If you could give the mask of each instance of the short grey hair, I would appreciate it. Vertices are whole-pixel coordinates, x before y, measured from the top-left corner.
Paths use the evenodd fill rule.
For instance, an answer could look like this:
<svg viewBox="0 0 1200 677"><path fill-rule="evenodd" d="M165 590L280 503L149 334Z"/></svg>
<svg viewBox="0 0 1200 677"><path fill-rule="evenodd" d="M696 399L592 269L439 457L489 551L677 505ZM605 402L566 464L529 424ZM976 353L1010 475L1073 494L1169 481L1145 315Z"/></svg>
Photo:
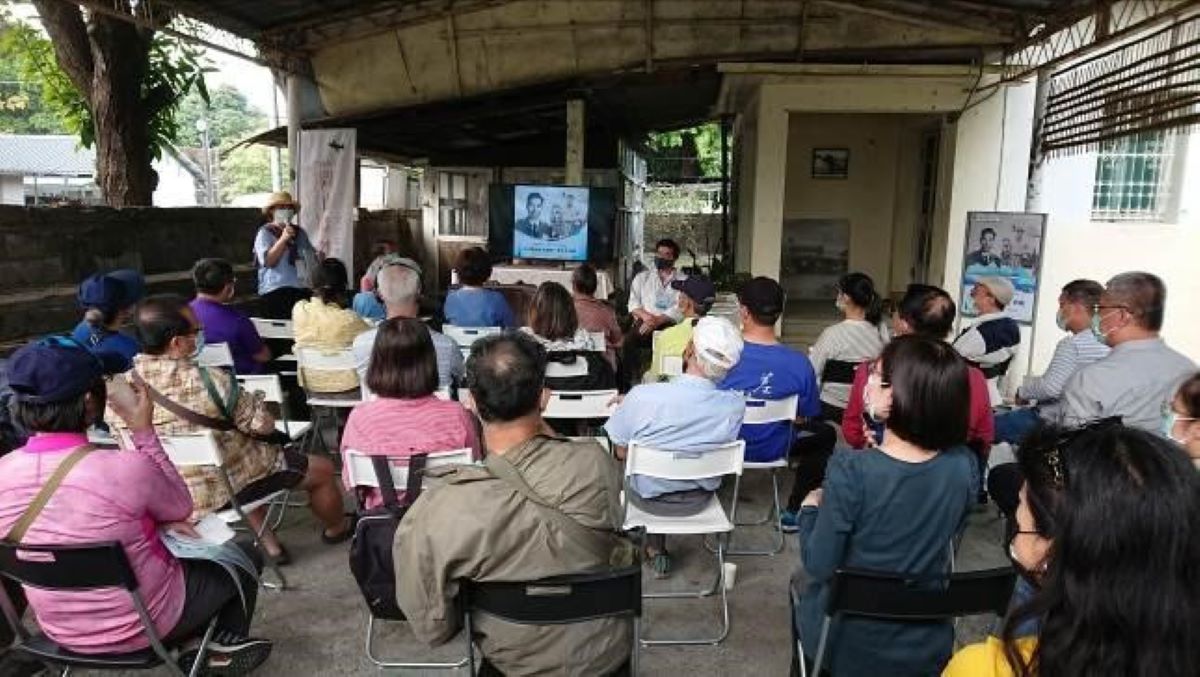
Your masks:
<svg viewBox="0 0 1200 677"><path fill-rule="evenodd" d="M695 359L704 377L715 383L719 383L724 380L726 376L729 372L730 368L707 359L698 351L695 351Z"/></svg>
<svg viewBox="0 0 1200 677"><path fill-rule="evenodd" d="M404 265L389 265L383 267L379 272L377 280L377 291L385 305L398 305L416 302L420 289L420 277L418 273Z"/></svg>
<svg viewBox="0 0 1200 677"><path fill-rule="evenodd" d="M1138 325L1150 331L1159 331L1163 323L1166 298L1166 287L1162 280L1155 275L1147 272L1134 271L1119 274L1108 281L1105 291L1111 300L1126 307L1130 314L1135 317Z"/></svg>

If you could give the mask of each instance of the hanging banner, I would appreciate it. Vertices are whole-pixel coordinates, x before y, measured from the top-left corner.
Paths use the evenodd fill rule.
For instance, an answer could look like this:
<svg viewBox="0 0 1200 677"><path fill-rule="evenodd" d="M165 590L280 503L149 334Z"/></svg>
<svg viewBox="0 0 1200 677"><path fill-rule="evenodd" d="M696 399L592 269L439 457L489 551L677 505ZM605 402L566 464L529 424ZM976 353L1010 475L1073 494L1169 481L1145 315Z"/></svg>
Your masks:
<svg viewBox="0 0 1200 677"><path fill-rule="evenodd" d="M322 129L301 132L301 154L299 203L300 224L321 256L337 258L345 264L350 275L354 273L353 249L353 226L356 204L356 129Z"/></svg>
<svg viewBox="0 0 1200 677"><path fill-rule="evenodd" d="M1035 316L1035 305L1041 277L1041 267L1047 215L1042 213L998 212L968 212L961 291L961 316L974 318L978 313L969 294L979 278L999 276L1010 280L1014 288L1014 298L1005 309L1005 314L1020 323L1032 324Z"/></svg>

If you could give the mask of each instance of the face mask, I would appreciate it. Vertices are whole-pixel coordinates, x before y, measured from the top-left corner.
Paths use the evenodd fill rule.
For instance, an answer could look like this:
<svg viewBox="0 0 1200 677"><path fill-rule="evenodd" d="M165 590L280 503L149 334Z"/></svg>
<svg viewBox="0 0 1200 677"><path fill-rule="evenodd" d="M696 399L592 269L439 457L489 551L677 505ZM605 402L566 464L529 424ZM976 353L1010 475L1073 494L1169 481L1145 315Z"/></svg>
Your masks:
<svg viewBox="0 0 1200 677"><path fill-rule="evenodd" d="M1103 331L1101 327L1102 323L1102 319L1101 314L1098 312L1091 317L1091 331L1098 342L1102 343L1106 343L1106 337L1108 332Z"/></svg>
<svg viewBox="0 0 1200 677"><path fill-rule="evenodd" d="M840 311L845 311L846 304L843 299L842 295L839 294L835 299L835 308Z"/></svg>
<svg viewBox="0 0 1200 677"><path fill-rule="evenodd" d="M1036 589L1040 589L1040 579L1035 573L1024 566L1019 559L1014 548L1013 543L1014 539L1010 539L1008 547L1008 555L1015 570L1023 579Z"/></svg>
<svg viewBox="0 0 1200 677"><path fill-rule="evenodd" d="M1180 439L1173 437L1173 432L1175 427L1178 422L1195 421L1195 417L1185 417L1179 416L1174 410L1168 410L1163 413L1160 432L1163 436L1181 446L1185 446L1185 440Z"/></svg>
<svg viewBox="0 0 1200 677"><path fill-rule="evenodd" d="M293 209L279 208L274 211L274 223L281 225L285 225L289 223L294 215Z"/></svg>
<svg viewBox="0 0 1200 677"><path fill-rule="evenodd" d="M654 260L655 266L657 270L667 270L673 267L674 261L660 257L655 257Z"/></svg>
<svg viewBox="0 0 1200 677"><path fill-rule="evenodd" d="M206 344L204 332L201 328L195 335L195 346L190 357L193 359L197 359L202 352Z"/></svg>
<svg viewBox="0 0 1200 677"><path fill-rule="evenodd" d="M1065 318L1061 309L1059 309L1056 314L1056 324L1058 328L1062 331L1067 331L1068 329Z"/></svg>
<svg viewBox="0 0 1200 677"><path fill-rule="evenodd" d="M874 423L881 423L882 421L878 413L875 403L871 401L869 388L873 385L872 380L877 377L871 376L868 380L868 387L863 389L863 400L865 412Z"/></svg>

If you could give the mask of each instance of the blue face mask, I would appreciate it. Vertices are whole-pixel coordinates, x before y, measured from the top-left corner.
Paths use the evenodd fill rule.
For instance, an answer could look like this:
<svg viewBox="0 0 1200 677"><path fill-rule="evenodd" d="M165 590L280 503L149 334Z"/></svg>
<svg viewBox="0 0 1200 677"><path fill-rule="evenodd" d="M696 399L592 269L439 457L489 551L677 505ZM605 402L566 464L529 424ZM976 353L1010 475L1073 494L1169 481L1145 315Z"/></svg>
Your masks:
<svg viewBox="0 0 1200 677"><path fill-rule="evenodd" d="M1097 341L1103 344L1106 343L1106 332L1103 331L1101 327L1102 319L1100 313L1098 312L1091 317L1091 330Z"/></svg>
<svg viewBox="0 0 1200 677"><path fill-rule="evenodd" d="M660 270L666 270L672 268L674 265L674 261L660 257L655 257L654 261L656 269Z"/></svg>

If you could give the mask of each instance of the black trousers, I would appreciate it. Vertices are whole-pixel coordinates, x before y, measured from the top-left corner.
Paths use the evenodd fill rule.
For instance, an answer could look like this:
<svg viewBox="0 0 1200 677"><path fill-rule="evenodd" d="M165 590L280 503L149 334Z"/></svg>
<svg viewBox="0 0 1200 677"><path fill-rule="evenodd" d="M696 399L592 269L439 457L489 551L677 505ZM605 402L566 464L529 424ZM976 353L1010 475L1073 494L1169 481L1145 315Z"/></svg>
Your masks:
<svg viewBox="0 0 1200 677"><path fill-rule="evenodd" d="M293 308L298 301L310 298L312 290L293 287L282 287L260 296L260 307L261 317L272 319L291 319Z"/></svg>
<svg viewBox="0 0 1200 677"><path fill-rule="evenodd" d="M809 492L821 486L825 475L826 466L836 444L837 436L836 431L828 424L818 420L810 420L805 423L796 425L797 438L793 441L789 456L795 465L795 476L786 509L791 512L798 511L801 503Z"/></svg>
<svg viewBox="0 0 1200 677"><path fill-rule="evenodd" d="M505 677L503 673L485 658L483 658L478 672L476 677ZM615 671L605 677L628 677L632 674L630 663L628 661Z"/></svg>
<svg viewBox="0 0 1200 677"><path fill-rule="evenodd" d="M164 644L171 645L202 635L212 617L217 616L217 630L225 630L243 636L248 636L257 599L258 583L247 574L239 570L245 606L232 578L224 568L213 562L194 560L184 560L185 598L182 614L175 627L163 638ZM237 542L237 546L250 557L260 572L262 568L262 557L251 543Z"/></svg>

